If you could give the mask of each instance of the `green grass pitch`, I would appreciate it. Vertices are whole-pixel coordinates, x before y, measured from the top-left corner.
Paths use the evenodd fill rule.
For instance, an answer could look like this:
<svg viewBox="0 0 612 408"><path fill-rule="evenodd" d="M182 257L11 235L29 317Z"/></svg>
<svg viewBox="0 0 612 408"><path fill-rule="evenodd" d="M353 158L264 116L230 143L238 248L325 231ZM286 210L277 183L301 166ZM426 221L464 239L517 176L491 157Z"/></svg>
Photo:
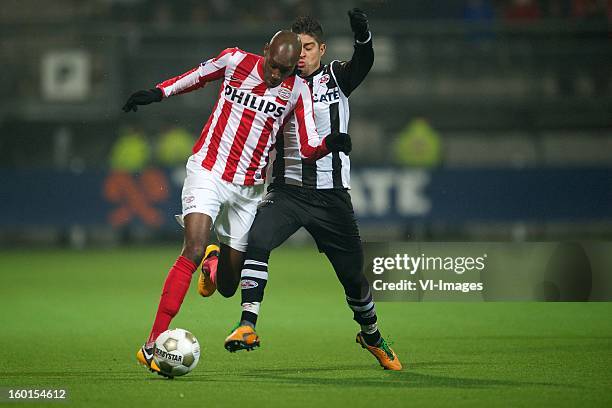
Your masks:
<svg viewBox="0 0 612 408"><path fill-rule="evenodd" d="M386 372L353 341L357 328L344 301L343 292L326 259L313 248L282 248L271 255L270 278L258 328L263 347L253 352L231 354L223 349L223 340L240 315L239 295L227 300L217 295L205 300L198 297L194 281L181 311L171 326L190 329L202 343L202 357L198 367L187 376L169 381L148 372L136 363L135 353L149 332L165 274L179 251L175 246L81 251L53 250L44 251L10 250L0 251L0 283L1 329L0 388L66 388L69 393L68 406L109 407L237 406L242 407L342 406L359 407L438 406L462 407L487 406L531 407L536 406L612 406L612 303L377 303L380 326L405 365L403 372Z"/></svg>

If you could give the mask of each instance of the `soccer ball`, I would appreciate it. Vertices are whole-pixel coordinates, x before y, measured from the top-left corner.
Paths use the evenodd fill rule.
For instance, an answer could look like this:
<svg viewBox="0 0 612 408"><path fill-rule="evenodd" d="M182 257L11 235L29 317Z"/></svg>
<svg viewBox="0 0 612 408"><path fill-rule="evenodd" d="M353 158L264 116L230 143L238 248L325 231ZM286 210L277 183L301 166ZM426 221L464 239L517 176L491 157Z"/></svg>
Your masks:
<svg viewBox="0 0 612 408"><path fill-rule="evenodd" d="M198 363L200 356L200 346L198 341L192 333L183 329L177 328L178 329L167 330L159 335L155 341L154 360L163 373L172 377L185 375L194 369Z"/></svg>

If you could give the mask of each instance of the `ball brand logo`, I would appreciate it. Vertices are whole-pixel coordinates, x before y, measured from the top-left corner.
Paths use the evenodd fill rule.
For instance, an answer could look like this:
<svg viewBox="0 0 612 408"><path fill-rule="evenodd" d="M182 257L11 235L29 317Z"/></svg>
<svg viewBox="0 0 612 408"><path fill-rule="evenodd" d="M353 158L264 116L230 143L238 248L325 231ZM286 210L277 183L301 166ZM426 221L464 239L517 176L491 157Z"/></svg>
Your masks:
<svg viewBox="0 0 612 408"><path fill-rule="evenodd" d="M319 81L320 84L327 84L325 83L329 82L330 78L329 74L325 74L323 75L322 75Z"/></svg>
<svg viewBox="0 0 612 408"><path fill-rule="evenodd" d="M169 360L179 362L177 363L182 363L183 356L182 355L178 355L166 352L166 351L161 349L157 346L155 349L155 354L161 358Z"/></svg>
<svg viewBox="0 0 612 408"><path fill-rule="evenodd" d="M273 114L274 118L278 118L283 114L285 107L279 105L272 101L268 101L261 97L251 93L239 90L229 85L226 85L225 90L225 96L233 102L240 104L248 108L256 110L265 114Z"/></svg>
<svg viewBox="0 0 612 408"><path fill-rule="evenodd" d="M242 279L241 282L240 287L241 285L241 289L249 289L254 288L258 286L258 283L255 281L247 279Z"/></svg>

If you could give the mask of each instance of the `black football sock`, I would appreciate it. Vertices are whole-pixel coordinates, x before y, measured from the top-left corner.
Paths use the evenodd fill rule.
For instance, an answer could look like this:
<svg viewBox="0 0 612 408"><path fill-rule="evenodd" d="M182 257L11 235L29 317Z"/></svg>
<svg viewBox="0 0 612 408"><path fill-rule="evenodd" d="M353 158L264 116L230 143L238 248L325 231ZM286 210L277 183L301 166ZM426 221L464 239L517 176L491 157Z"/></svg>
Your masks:
<svg viewBox="0 0 612 408"><path fill-rule="evenodd" d="M241 279L240 284L241 288L242 306L241 325L248 325L254 328L256 324L259 313L259 308L264 296L264 292L268 277L268 265L269 251L249 248L245 255L245 259L241 274Z"/></svg>

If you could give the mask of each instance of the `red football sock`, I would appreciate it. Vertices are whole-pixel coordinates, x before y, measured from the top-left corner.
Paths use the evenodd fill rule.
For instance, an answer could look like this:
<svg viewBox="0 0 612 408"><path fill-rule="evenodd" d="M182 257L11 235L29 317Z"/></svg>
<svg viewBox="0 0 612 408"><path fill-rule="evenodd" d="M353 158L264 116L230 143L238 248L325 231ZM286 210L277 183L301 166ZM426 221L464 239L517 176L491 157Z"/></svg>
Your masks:
<svg viewBox="0 0 612 408"><path fill-rule="evenodd" d="M168 329L171 321L178 312L189 287L193 272L198 268L192 261L180 255L177 260L170 270L166 279L152 330L147 341L147 345L151 345L160 334Z"/></svg>
<svg viewBox="0 0 612 408"><path fill-rule="evenodd" d="M204 261L203 266L209 270L209 274L212 282L216 285L217 279L216 274L217 276L218 262L218 256L211 256Z"/></svg>

